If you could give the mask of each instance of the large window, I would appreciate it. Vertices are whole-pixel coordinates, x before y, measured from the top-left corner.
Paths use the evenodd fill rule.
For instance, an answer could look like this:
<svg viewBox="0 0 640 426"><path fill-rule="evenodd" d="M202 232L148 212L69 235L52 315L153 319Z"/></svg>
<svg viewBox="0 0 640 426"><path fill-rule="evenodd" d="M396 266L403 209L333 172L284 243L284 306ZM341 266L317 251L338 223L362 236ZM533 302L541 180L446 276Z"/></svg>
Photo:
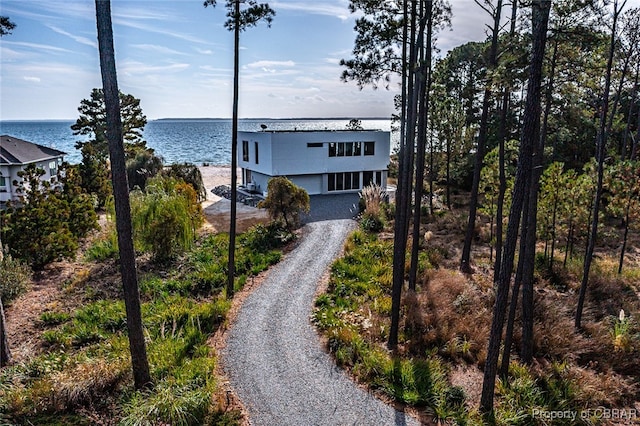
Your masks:
<svg viewBox="0 0 640 426"><path fill-rule="evenodd" d="M345 172L343 173L328 173L328 191L339 191L356 189L360 189L360 172Z"/></svg>
<svg viewBox="0 0 640 426"><path fill-rule="evenodd" d="M364 144L364 155L374 155L374 142L330 142L329 145L329 157L342 157L361 156L363 151L362 145Z"/></svg>
<svg viewBox="0 0 640 426"><path fill-rule="evenodd" d="M375 184L379 186L382 186L382 172L380 171L364 171L363 174L363 187L368 185Z"/></svg>
<svg viewBox="0 0 640 426"><path fill-rule="evenodd" d="M2 192L6 192L7 188L6 187L6 178L2 176L0 176L0 191Z"/></svg>
<svg viewBox="0 0 640 426"><path fill-rule="evenodd" d="M243 161L248 162L249 160L249 141L243 140L242 143L242 157Z"/></svg>

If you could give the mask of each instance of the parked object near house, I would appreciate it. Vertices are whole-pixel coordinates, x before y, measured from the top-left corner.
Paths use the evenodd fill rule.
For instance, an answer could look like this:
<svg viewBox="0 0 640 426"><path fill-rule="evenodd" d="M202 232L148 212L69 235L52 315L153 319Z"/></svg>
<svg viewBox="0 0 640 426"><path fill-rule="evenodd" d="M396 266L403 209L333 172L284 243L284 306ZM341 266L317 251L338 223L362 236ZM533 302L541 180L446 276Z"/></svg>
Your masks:
<svg viewBox="0 0 640 426"><path fill-rule="evenodd" d="M373 130L284 131L265 130L258 132L239 132L238 164L242 171L242 184L247 191L265 194L268 182L272 177L283 176L306 190L309 195L357 192L367 185L373 182L386 189L386 185L390 153L390 132Z"/></svg>
<svg viewBox="0 0 640 426"><path fill-rule="evenodd" d="M0 202L4 202L17 199L20 194L16 194L16 188L13 184L14 181L19 181L18 172L22 170L29 164L36 164L37 167L43 169L46 173L40 178L55 184L58 182L58 175L59 167L62 163L65 152L43 146L7 135L2 135L0 138Z"/></svg>

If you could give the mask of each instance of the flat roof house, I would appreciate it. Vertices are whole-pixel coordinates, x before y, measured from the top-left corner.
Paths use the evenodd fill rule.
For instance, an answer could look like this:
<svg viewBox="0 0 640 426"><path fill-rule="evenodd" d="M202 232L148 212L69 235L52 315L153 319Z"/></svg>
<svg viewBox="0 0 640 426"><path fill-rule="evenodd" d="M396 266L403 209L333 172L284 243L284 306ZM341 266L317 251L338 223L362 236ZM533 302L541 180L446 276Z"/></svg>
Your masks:
<svg viewBox="0 0 640 426"><path fill-rule="evenodd" d="M386 188L387 175L390 156L390 133L385 131L367 130L293 131L272 131L266 130L258 132L239 132L238 164L242 171L242 184L252 191L266 193L269 179L276 176L285 176L297 185L303 188L311 195L356 192L372 182Z"/></svg>
<svg viewBox="0 0 640 426"><path fill-rule="evenodd" d="M53 183L58 179L58 170L63 160L64 152L6 135L0 137L0 202L4 203L9 200L17 199L19 194L15 193L17 188L11 183L16 180L20 180L17 173L25 168L28 164L35 164L46 172L41 178L41 180L47 180Z"/></svg>

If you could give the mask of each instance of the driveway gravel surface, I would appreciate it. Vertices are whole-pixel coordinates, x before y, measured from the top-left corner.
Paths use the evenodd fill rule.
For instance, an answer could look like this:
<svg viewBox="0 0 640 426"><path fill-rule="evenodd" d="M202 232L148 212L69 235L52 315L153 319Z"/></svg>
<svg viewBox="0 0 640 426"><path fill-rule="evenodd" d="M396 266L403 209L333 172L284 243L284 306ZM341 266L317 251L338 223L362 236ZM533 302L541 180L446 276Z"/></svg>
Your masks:
<svg viewBox="0 0 640 426"><path fill-rule="evenodd" d="M340 251L347 235L355 227L355 222L348 219L308 222L300 244L269 272L263 283L245 301L227 337L227 345L222 354L223 365L233 387L248 411L251 424L272 426L285 425L419 425L414 418L385 404L358 386L340 369L323 349L318 336L309 320L318 283L330 264Z"/></svg>

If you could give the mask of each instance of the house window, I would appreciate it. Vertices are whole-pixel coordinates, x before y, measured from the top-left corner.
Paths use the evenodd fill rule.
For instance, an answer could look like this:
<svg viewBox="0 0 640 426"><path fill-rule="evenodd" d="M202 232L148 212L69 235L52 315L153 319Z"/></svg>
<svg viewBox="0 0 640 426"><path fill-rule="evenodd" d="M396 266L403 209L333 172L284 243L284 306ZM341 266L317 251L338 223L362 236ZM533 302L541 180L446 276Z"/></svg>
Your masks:
<svg viewBox="0 0 640 426"><path fill-rule="evenodd" d="M246 162L250 161L249 160L249 142L245 140L243 140L242 143L242 160Z"/></svg>
<svg viewBox="0 0 640 426"><path fill-rule="evenodd" d="M307 147L310 148L319 148L323 147L323 143L307 143Z"/></svg>
<svg viewBox="0 0 640 426"><path fill-rule="evenodd" d="M360 142L355 142L354 144L353 155L355 156L359 156L361 155L362 147L362 143Z"/></svg>
<svg viewBox="0 0 640 426"><path fill-rule="evenodd" d="M0 176L0 192L6 192L7 188L6 187L6 178L2 176Z"/></svg>
<svg viewBox="0 0 640 426"><path fill-rule="evenodd" d="M328 185L327 187L328 191L339 191L356 189L360 188L360 172L345 172L343 173L328 173Z"/></svg>
<svg viewBox="0 0 640 426"><path fill-rule="evenodd" d="M381 186L382 186L382 172L380 171L375 172L371 171L364 171L363 174L363 187L371 185L375 183L376 185Z"/></svg>
<svg viewBox="0 0 640 426"><path fill-rule="evenodd" d="M255 154L255 164L259 164L259 155L258 146L258 142L254 142Z"/></svg>
<svg viewBox="0 0 640 426"><path fill-rule="evenodd" d="M333 142L329 144L329 157L343 157L360 156L362 151L362 142ZM306 144L309 146L310 144Z"/></svg>
<svg viewBox="0 0 640 426"><path fill-rule="evenodd" d="M375 143L373 142L365 142L364 145L364 155L366 156L370 156L375 155Z"/></svg>
<svg viewBox="0 0 640 426"><path fill-rule="evenodd" d="M329 157L335 157L337 154L337 143L333 142L331 143L329 143Z"/></svg>

